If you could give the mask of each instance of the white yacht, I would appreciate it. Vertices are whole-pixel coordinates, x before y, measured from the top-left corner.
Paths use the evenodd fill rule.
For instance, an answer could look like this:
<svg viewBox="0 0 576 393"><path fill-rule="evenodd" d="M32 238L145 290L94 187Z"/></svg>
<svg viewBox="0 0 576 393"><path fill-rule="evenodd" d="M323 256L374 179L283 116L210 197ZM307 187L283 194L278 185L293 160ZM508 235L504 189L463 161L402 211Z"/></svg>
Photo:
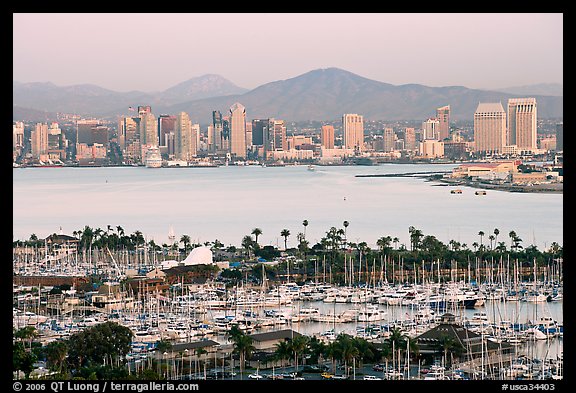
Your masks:
<svg viewBox="0 0 576 393"><path fill-rule="evenodd" d="M158 168L162 166L162 159L160 153L159 148L155 146L152 146L147 150L145 160L145 166L148 168Z"/></svg>

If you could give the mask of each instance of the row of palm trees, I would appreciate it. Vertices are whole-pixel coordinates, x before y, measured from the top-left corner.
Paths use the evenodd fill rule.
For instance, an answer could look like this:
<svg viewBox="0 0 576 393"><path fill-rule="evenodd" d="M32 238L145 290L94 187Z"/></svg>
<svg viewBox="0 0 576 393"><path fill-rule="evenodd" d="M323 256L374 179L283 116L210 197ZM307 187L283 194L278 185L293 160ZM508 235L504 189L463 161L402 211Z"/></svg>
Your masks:
<svg viewBox="0 0 576 393"><path fill-rule="evenodd" d="M408 358L417 362L420 356L416 340L409 337L398 328L394 328L383 342L379 343L370 342L360 337L355 337L345 333L340 333L333 341L325 342L314 336L296 334L275 344L275 348L270 360L280 363L281 367L293 366L297 374L306 358L310 364L321 364L329 360L331 364L331 369L334 374L338 366L343 366L347 377L351 367L362 367L364 363L386 362L386 368L391 367L399 370ZM255 347L252 337L246 334L236 326L233 326L228 333L228 337L233 342L233 352L239 355L241 376L243 375L245 364L252 356L255 351ZM443 355L445 364L449 364L453 355L460 356L465 352L463 346L453 338L447 335L439 338L436 345L437 353Z"/></svg>

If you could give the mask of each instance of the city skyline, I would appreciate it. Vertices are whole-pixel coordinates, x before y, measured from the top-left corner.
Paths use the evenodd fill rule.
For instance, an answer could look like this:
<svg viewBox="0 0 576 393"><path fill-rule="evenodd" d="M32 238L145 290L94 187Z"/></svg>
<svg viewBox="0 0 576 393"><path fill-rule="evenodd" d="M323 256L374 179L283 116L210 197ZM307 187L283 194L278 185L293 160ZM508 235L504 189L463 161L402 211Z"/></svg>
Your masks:
<svg viewBox="0 0 576 393"><path fill-rule="evenodd" d="M563 13L503 14L366 14L356 13L334 14L250 14L153 14L54 14L14 13L13 18L13 80L21 82L50 82L62 86L87 83L118 91L159 91L191 78L215 73L246 89L252 89L271 81L287 79L315 68L338 67L378 81L397 85L415 83L430 86L465 86L469 88L492 89L541 83L562 83ZM164 56L151 56L143 63L138 56L129 56L129 50L141 45L174 54L174 61L166 63ZM95 57L123 60L109 63L115 66L93 67ZM516 36L520 27L523 39L515 41L513 57L506 37ZM286 29L267 30L267 34L259 34L263 22ZM269 67L267 47L275 52L274 67ZM440 56L438 42L444 42L451 49ZM491 29L478 34L478 26L489 24ZM476 56L482 50L490 50L491 56ZM221 61L232 56L244 66L238 67L238 62ZM229 45L231 35L242 45ZM325 26L347 26L341 29L326 29ZM507 61L493 62L494 55ZM140 26L156 26L143 32ZM404 31L399 40L397 31ZM39 63L38 58L50 59Z"/></svg>

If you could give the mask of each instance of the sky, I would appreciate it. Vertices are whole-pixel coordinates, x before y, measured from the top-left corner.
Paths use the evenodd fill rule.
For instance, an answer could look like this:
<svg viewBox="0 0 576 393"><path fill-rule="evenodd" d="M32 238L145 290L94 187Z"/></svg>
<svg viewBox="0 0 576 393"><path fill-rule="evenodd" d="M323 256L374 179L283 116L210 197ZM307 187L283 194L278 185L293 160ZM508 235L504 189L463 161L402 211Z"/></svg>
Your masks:
<svg viewBox="0 0 576 393"><path fill-rule="evenodd" d="M116 91L161 91L192 78L207 74L218 74L241 87L252 89L269 82L292 78L318 68L337 67L367 78L395 85L414 83L437 87L458 85L470 88L489 89L544 83L563 83L563 13L389 13L179 13L14 13L13 18L13 80L20 82L50 82L62 86L88 83Z"/></svg>

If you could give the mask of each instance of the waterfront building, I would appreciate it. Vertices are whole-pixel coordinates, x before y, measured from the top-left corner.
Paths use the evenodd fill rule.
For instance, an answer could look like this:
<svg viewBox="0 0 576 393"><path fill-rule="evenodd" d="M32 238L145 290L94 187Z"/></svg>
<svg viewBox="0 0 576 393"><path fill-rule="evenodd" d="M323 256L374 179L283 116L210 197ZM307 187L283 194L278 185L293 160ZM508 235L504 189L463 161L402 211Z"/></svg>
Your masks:
<svg viewBox="0 0 576 393"><path fill-rule="evenodd" d="M140 120L139 124L140 130L140 141L141 145L152 145L159 146L158 135L158 122L155 116L151 112L147 111L143 111L140 115Z"/></svg>
<svg viewBox="0 0 576 393"><path fill-rule="evenodd" d="M357 152L364 151L364 124L362 115L354 114L344 114L342 117L343 143L343 147L347 149L353 149Z"/></svg>
<svg viewBox="0 0 576 393"><path fill-rule="evenodd" d="M40 156L46 154L48 147L48 125L44 123L37 123L34 128L31 132L31 153L34 158L40 159Z"/></svg>
<svg viewBox="0 0 576 393"><path fill-rule="evenodd" d="M209 145L209 150L214 153L218 153L227 152L229 144L229 134L223 132L223 120L222 115L220 111L212 111L212 122L211 137L208 138L212 140L211 149Z"/></svg>
<svg viewBox="0 0 576 393"><path fill-rule="evenodd" d="M419 155L425 158L436 158L444 156L444 143L440 141L436 140L425 140L419 143Z"/></svg>
<svg viewBox="0 0 576 393"><path fill-rule="evenodd" d="M448 138L450 129L449 130L450 112L450 104L436 109L436 117L438 121L438 132L439 140L443 140Z"/></svg>
<svg viewBox="0 0 576 393"><path fill-rule="evenodd" d="M59 127L59 124L55 122L52 122L48 130L48 147L47 152L49 160L64 160L66 157L66 153L67 141L62 131ZM107 136L107 127L102 127L106 129L106 138Z"/></svg>
<svg viewBox="0 0 576 393"><path fill-rule="evenodd" d="M19 157L24 147L24 122L15 122L13 125L13 163Z"/></svg>
<svg viewBox="0 0 576 393"><path fill-rule="evenodd" d="M246 110L244 106L237 102L231 106L229 111L230 113L229 125L230 129L230 148L229 152L233 157L240 158L246 158Z"/></svg>
<svg viewBox="0 0 576 393"><path fill-rule="evenodd" d="M119 122L118 131L118 136L120 147L122 148L124 157L126 163L136 163L140 162L141 158L140 137L138 124L140 119L131 117L122 117Z"/></svg>
<svg viewBox="0 0 576 393"><path fill-rule="evenodd" d="M506 144L506 114L500 102L496 103L479 103L474 115L474 131L475 151L483 153L500 153Z"/></svg>
<svg viewBox="0 0 576 393"><path fill-rule="evenodd" d="M508 100L508 114L507 137L507 145L517 145L519 150L525 150L532 151L537 148L537 106L535 98L513 98Z"/></svg>
<svg viewBox="0 0 576 393"><path fill-rule="evenodd" d="M196 145L196 136L194 133L191 121L189 115L185 112L180 112L176 117L174 137L174 155L177 160L190 161L196 154L194 148Z"/></svg>
<svg viewBox="0 0 576 393"><path fill-rule="evenodd" d="M521 160L503 160L501 161L497 161L486 163L464 163L453 169L451 177L454 178L481 177L491 173L501 173L512 174L518 172L517 166L521 164Z"/></svg>
<svg viewBox="0 0 576 393"><path fill-rule="evenodd" d="M446 313L442 315L440 323L415 338L415 342L418 347L420 355L425 358L432 359L442 362L444 354L441 343L443 340L450 339L450 341L462 349L462 353L450 353L452 360L448 359L444 360L456 361L461 360L467 362L468 367L479 364L476 360L480 360L483 364L502 362L502 356L512 353L513 346L506 342L496 343L489 340L484 336L468 329L457 323L454 315L450 313Z"/></svg>
<svg viewBox="0 0 576 393"><path fill-rule="evenodd" d="M321 129L321 144L323 148L328 149L334 149L334 127L331 125L323 125Z"/></svg>

